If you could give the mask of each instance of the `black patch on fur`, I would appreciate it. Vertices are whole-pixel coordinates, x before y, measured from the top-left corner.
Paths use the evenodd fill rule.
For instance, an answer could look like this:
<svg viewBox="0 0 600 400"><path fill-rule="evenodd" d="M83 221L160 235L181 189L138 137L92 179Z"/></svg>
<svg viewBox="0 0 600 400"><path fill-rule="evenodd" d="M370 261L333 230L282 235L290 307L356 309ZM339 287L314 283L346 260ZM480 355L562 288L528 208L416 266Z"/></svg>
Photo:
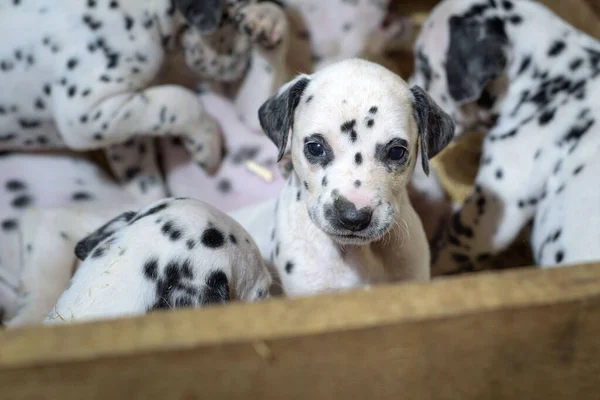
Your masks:
<svg viewBox="0 0 600 400"><path fill-rule="evenodd" d="M275 144L279 150L277 161L282 160L287 143L289 132L293 124L293 116L296 108L300 101L301 97L309 83L309 79L305 77L299 77L289 88L282 93L273 95L262 104L258 111L260 124L266 134Z"/></svg>
<svg viewBox="0 0 600 400"><path fill-rule="evenodd" d="M550 57L555 57L559 55L563 52L566 47L566 43L562 40L555 40L548 51L547 55Z"/></svg>
<svg viewBox="0 0 600 400"><path fill-rule="evenodd" d="M355 129L356 127L356 120L354 119L343 123L340 128L342 133L345 134L349 135L349 138L352 143L356 142L357 138L357 133Z"/></svg>
<svg viewBox="0 0 600 400"><path fill-rule="evenodd" d="M291 274L293 271L294 267L294 263L293 263L290 261L288 261L285 265L285 271L289 274Z"/></svg>
<svg viewBox="0 0 600 400"><path fill-rule="evenodd" d="M213 227L208 227L203 233L201 237L201 243L205 246L212 249L220 248L224 245L225 239L223 233L217 229Z"/></svg>
<svg viewBox="0 0 600 400"><path fill-rule="evenodd" d="M3 220L1 225L3 230L6 232L12 231L16 229L18 226L17 220L15 219L7 219Z"/></svg>
<svg viewBox="0 0 600 400"><path fill-rule="evenodd" d="M230 293L228 279L225 273L220 270L215 270L209 274L209 275L206 279L206 287L203 294L202 301L202 305L217 304L224 304L230 300Z"/></svg>
<svg viewBox="0 0 600 400"><path fill-rule="evenodd" d="M132 221L136 214L134 211L128 211L130 212L125 212L114 218L83 239L78 242L75 248L75 255L79 260L83 261L94 248L117 230L132 222Z"/></svg>
<svg viewBox="0 0 600 400"><path fill-rule="evenodd" d="M489 81L498 77L505 68L507 61L503 48L509 43L504 27L504 23L500 18L496 17L479 20L473 17L480 12L475 12L476 4L471 11L463 16L452 16L449 21L450 29L450 41L447 53L447 58L445 66L450 95L460 104L476 100Z"/></svg>
<svg viewBox="0 0 600 400"><path fill-rule="evenodd" d="M450 116L446 113L418 86L414 86L410 89L413 95L413 105L414 115L419 131L419 136L421 145L422 167L426 174L429 174L429 160L435 156L447 146L452 140L454 136L455 126L454 122Z"/></svg>
<svg viewBox="0 0 600 400"><path fill-rule="evenodd" d="M361 165L363 161L363 158L361 153L359 152L357 153L356 153L354 158L356 165Z"/></svg>

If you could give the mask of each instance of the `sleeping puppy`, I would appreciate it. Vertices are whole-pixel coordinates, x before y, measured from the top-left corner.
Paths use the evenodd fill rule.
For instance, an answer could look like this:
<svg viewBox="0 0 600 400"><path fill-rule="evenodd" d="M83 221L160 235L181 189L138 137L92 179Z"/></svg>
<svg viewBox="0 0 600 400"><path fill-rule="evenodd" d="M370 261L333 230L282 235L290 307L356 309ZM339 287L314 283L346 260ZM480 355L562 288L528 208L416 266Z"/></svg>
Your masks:
<svg viewBox="0 0 600 400"><path fill-rule="evenodd" d="M46 324L71 323L138 315L154 311L223 304L232 300L255 301L267 298L272 279L262 260L255 243L238 223L209 205L196 200L181 198L169 198L152 203L136 212L126 212L112 219L81 240L75 248L75 254L81 262L69 285L45 320Z"/></svg>
<svg viewBox="0 0 600 400"><path fill-rule="evenodd" d="M595 174L600 168L600 136L596 122L600 109L600 42L568 24L545 6L535 1L445 0L432 11L415 45L416 67L412 82L422 86L456 122L457 134L478 129L487 132L473 191L463 206L454 213L434 255L433 273L437 275L481 270L483 262L507 248L525 227L532 225L531 242L535 263L542 267L553 267L600 260L600 250L597 244L600 222L600 192Z"/></svg>
<svg viewBox="0 0 600 400"><path fill-rule="evenodd" d="M415 168L429 169L429 160L445 147L452 138L454 129L453 121L417 85L411 88L398 76L380 65L359 59L350 59L330 65L312 75L300 75L285 85L260 107L259 115L264 131L277 147L282 170L287 172L287 181L278 198L230 213L255 237L265 259L270 260L276 268L286 295L291 296L355 287L390 281L429 279L429 250L422 226L408 198L406 186ZM416 163L418 153L422 153L421 164Z"/></svg>

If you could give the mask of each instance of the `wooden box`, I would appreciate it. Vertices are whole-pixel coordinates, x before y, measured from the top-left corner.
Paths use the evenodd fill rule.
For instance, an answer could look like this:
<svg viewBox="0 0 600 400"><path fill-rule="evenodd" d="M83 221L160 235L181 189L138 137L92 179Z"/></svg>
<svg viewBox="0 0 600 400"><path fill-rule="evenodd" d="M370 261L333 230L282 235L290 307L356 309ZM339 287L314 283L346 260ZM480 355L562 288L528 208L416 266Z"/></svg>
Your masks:
<svg viewBox="0 0 600 400"><path fill-rule="evenodd" d="M277 299L258 304L235 304L195 310L157 313L146 317L58 327L30 328L0 333L0 399L12 400L157 399L163 400L222 399L349 399L483 399L564 399L600 399L600 265L582 265L549 270L521 269L442 279L429 284L386 285L372 289L296 299Z"/></svg>

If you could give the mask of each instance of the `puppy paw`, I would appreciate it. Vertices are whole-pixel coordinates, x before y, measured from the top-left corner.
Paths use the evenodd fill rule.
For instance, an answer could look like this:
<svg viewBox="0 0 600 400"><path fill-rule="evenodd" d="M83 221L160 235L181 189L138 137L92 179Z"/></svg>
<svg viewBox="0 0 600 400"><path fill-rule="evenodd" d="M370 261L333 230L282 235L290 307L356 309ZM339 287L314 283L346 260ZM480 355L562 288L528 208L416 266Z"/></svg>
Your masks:
<svg viewBox="0 0 600 400"><path fill-rule="evenodd" d="M275 4L267 2L251 4L238 10L235 16L235 20L239 29L249 35L252 40L260 46L268 50L272 50L278 47L283 41L287 33L288 27L288 23L287 18L283 10Z"/></svg>
<svg viewBox="0 0 600 400"><path fill-rule="evenodd" d="M207 115L203 118L202 123L198 126L189 134L182 135L185 148L188 150L193 160L209 175L214 175L218 170L225 156L225 147L222 130L217 122L211 117Z"/></svg>

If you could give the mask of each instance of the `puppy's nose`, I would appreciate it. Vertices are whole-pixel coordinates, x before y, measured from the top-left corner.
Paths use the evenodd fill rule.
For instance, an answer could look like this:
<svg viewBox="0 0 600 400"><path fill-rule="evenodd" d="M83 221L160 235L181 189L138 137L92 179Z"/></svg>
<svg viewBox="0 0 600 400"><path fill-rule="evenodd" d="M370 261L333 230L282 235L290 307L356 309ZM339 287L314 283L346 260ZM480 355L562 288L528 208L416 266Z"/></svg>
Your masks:
<svg viewBox="0 0 600 400"><path fill-rule="evenodd" d="M364 207L361 209L357 210L355 204L349 201L345 197L341 196L334 201L334 209L337 221L345 228L352 231L360 231L365 229L370 224L372 216L372 209L368 207Z"/></svg>

